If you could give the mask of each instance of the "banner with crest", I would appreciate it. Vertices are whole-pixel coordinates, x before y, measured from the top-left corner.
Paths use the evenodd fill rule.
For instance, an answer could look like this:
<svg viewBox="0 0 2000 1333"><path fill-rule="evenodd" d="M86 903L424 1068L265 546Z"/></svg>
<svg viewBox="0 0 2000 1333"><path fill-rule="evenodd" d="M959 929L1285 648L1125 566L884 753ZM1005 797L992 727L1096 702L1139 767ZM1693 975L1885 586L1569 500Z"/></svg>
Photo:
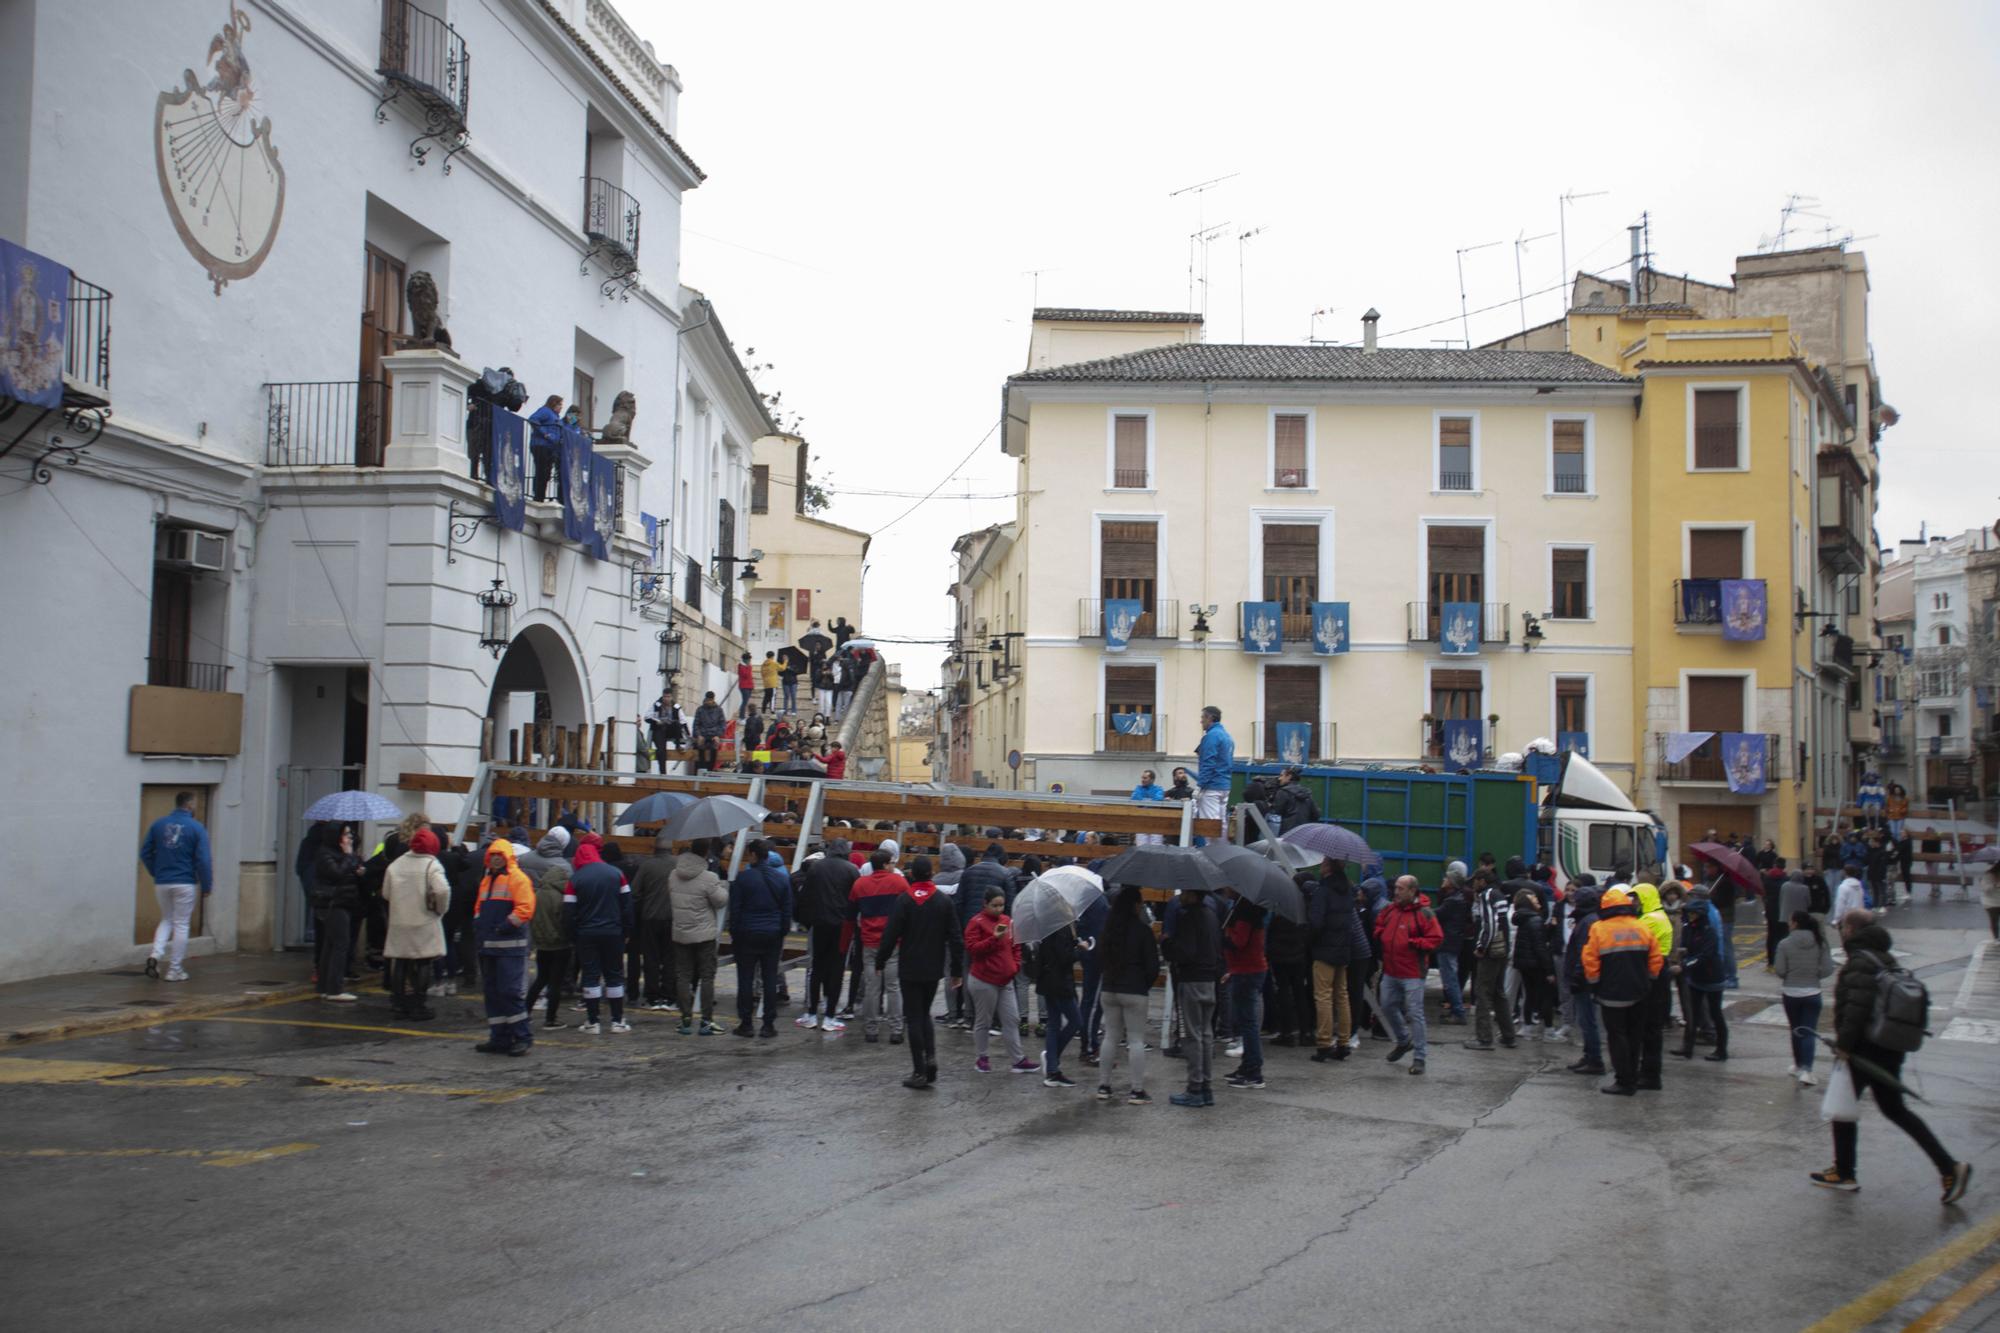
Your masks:
<svg viewBox="0 0 2000 1333"><path fill-rule="evenodd" d="M1106 651L1118 652L1125 650L1144 610L1143 601L1139 599L1106 599L1103 603L1103 634Z"/></svg>
<svg viewBox="0 0 2000 1333"><path fill-rule="evenodd" d="M491 425L490 457L488 473L493 489L494 515L501 528L518 532L524 529L526 492L525 457L526 420L494 403L488 415Z"/></svg>
<svg viewBox="0 0 2000 1333"><path fill-rule="evenodd" d="M613 458L592 457L589 492L589 527L584 544L589 553L601 560L609 558L618 522L617 467Z"/></svg>
<svg viewBox="0 0 2000 1333"><path fill-rule="evenodd" d="M1311 605L1311 617L1313 629L1313 649L1316 654L1325 655L1343 654L1349 651L1350 644L1349 627L1349 602L1316 602Z"/></svg>
<svg viewBox="0 0 2000 1333"><path fill-rule="evenodd" d="M1463 656L1477 655L1480 648L1483 608L1481 604L1473 602L1445 602L1442 607L1439 628L1439 641L1442 655Z"/></svg>
<svg viewBox="0 0 2000 1333"><path fill-rule="evenodd" d="M1478 767L1483 760L1483 722L1478 719L1445 719L1440 724L1442 731L1442 752L1446 765L1453 770Z"/></svg>
<svg viewBox="0 0 2000 1333"><path fill-rule="evenodd" d="M1258 655L1276 654L1282 651L1283 643L1282 621L1279 602L1272 600L1242 603L1242 647L1245 652Z"/></svg>
<svg viewBox="0 0 2000 1333"><path fill-rule="evenodd" d="M590 511L593 453L589 439L581 430L571 426L564 426L561 433L558 460L558 470L563 512L563 531L565 540L580 544L586 544L591 538L592 526Z"/></svg>
<svg viewBox="0 0 2000 1333"><path fill-rule="evenodd" d="M1722 737L1722 753L1729 791L1736 794L1761 795L1767 790L1767 747L1765 737L1759 734L1724 733Z"/></svg>
<svg viewBox="0 0 2000 1333"><path fill-rule="evenodd" d="M1760 641L1764 639L1767 616L1767 595L1764 580L1721 580L1720 587L1722 638L1732 641Z"/></svg>
<svg viewBox="0 0 2000 1333"><path fill-rule="evenodd" d="M1274 737L1278 760L1283 763L1303 765L1308 762L1311 752L1313 724L1303 722L1279 722L1274 725Z"/></svg>

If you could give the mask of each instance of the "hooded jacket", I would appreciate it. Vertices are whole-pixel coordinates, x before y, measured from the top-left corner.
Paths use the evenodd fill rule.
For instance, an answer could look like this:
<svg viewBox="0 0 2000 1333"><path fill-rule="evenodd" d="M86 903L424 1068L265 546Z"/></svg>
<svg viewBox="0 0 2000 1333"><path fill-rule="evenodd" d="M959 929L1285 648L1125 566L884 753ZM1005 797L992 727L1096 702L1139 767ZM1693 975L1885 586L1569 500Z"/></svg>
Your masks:
<svg viewBox="0 0 2000 1333"><path fill-rule="evenodd" d="M450 904L451 888L435 852L438 845L435 835L424 829L415 836L412 849L389 864L384 881L387 921L383 953L385 958L428 959L442 956L446 952L442 919Z"/></svg>
<svg viewBox="0 0 2000 1333"><path fill-rule="evenodd" d="M1372 947L1361 921L1352 890L1337 882L1322 880L1313 888L1308 904L1308 923L1311 933L1310 955L1313 961L1335 966L1345 966L1364 961L1372 956Z"/></svg>
<svg viewBox="0 0 2000 1333"><path fill-rule="evenodd" d="M967 864L965 853L955 844L946 841L941 848L939 858L939 871L933 880L942 893L955 898L956 890Z"/></svg>
<svg viewBox="0 0 2000 1333"><path fill-rule="evenodd" d="M1674 925L1662 906L1659 890L1652 884L1638 884L1631 890L1637 904L1639 923L1657 938L1663 956L1671 956L1675 945L1675 933Z"/></svg>
<svg viewBox="0 0 2000 1333"><path fill-rule="evenodd" d="M360 876L362 861L357 855L341 851L336 833L315 859L313 879L313 902L316 907L326 910L358 911L360 906Z"/></svg>
<svg viewBox="0 0 2000 1333"><path fill-rule="evenodd" d="M1134 916L1128 909L1110 913L1103 925L1095 955L1103 964L1101 989L1110 993L1145 995L1149 993L1159 973L1160 961L1159 947L1148 918L1143 912Z"/></svg>
<svg viewBox="0 0 2000 1333"><path fill-rule="evenodd" d="M587 838L577 849L574 871L565 890L564 909L566 933L578 940L612 939L621 938L630 932L634 918L631 891L625 877L616 867L603 860L599 843L593 838Z"/></svg>
<svg viewBox="0 0 2000 1333"><path fill-rule="evenodd" d="M1600 1005L1623 1008L1646 1000L1653 981L1664 969L1665 953L1657 935L1637 919L1630 894L1616 887L1603 894L1599 917L1591 926L1581 953L1584 976Z"/></svg>
<svg viewBox="0 0 2000 1333"><path fill-rule="evenodd" d="M1511 900L1502 886L1490 885L1475 900L1472 906L1474 947L1480 957L1505 960L1509 956Z"/></svg>
<svg viewBox="0 0 2000 1333"><path fill-rule="evenodd" d="M933 983L943 980L949 961L957 954L957 920L950 897L940 892L936 884L919 882L910 886L909 892L900 896L892 907L873 957L874 966L882 969L900 950L899 975L904 983Z"/></svg>
<svg viewBox="0 0 2000 1333"><path fill-rule="evenodd" d="M1582 955L1591 927L1599 920L1597 892L1586 889L1571 899L1573 925L1564 949L1563 966L1568 988L1573 992L1586 992L1590 986L1584 971Z"/></svg>
<svg viewBox="0 0 2000 1333"><path fill-rule="evenodd" d="M1010 903L1013 895L1013 872L1004 864L1004 856L998 857L988 853L965 869L960 878L957 895L957 908L961 923L968 924L982 910L986 893L997 887L1007 894Z"/></svg>
<svg viewBox="0 0 2000 1333"><path fill-rule="evenodd" d="M843 926L848 918L848 896L859 876L859 870L844 856L838 855L830 845L825 852L806 861L800 871L795 909L799 923L809 928L829 928Z"/></svg>
<svg viewBox="0 0 2000 1333"><path fill-rule="evenodd" d="M537 879L535 889L536 910L530 924L531 945L537 951L559 952L571 948L574 941L565 933L564 900L570 874L569 866L565 863L560 867L550 867Z"/></svg>
<svg viewBox="0 0 2000 1333"><path fill-rule="evenodd" d="M971 976L990 985L1002 986L1010 984L1021 968L1020 947L1012 935L1010 918L1003 914L996 918L981 910L975 914L963 932ZM997 928L1003 923L1011 928L1005 938L997 934Z"/></svg>
<svg viewBox="0 0 2000 1333"><path fill-rule="evenodd" d="M1890 933L1874 922L1845 937L1846 960L1837 974L1834 995L1834 1034L1837 1045L1845 1051L1862 1053L1872 1062L1899 1069L1903 1053L1886 1051L1867 1041L1878 992L1878 977L1885 965L1894 966Z"/></svg>
<svg viewBox="0 0 2000 1333"><path fill-rule="evenodd" d="M1538 976L1553 976L1557 970L1548 939L1547 921L1539 911L1525 913L1517 909L1513 914L1514 936L1511 966L1523 975Z"/></svg>
<svg viewBox="0 0 2000 1333"><path fill-rule="evenodd" d="M568 830L557 826L550 829L536 842L532 851L517 854L517 866L532 882L539 883L544 871L561 864L566 870L572 866L569 859L570 837Z"/></svg>
<svg viewBox="0 0 2000 1333"><path fill-rule="evenodd" d="M1076 999L1075 964L1079 954L1078 938L1073 927L1065 927L1037 942L1033 950L1036 993L1051 1000L1072 1000Z"/></svg>
<svg viewBox="0 0 2000 1333"><path fill-rule="evenodd" d="M1376 916L1375 935L1380 942L1383 973L1387 977L1401 979L1422 979L1428 971L1430 954L1442 943L1442 932L1432 911L1414 901L1406 905L1393 902L1379 910Z"/></svg>
<svg viewBox="0 0 2000 1333"><path fill-rule="evenodd" d="M1172 932L1164 941L1163 952L1172 965L1174 978L1181 983L1212 983L1218 980L1222 966L1221 932L1219 921L1206 893L1184 894L1178 899L1182 909L1176 914Z"/></svg>
<svg viewBox="0 0 2000 1333"><path fill-rule="evenodd" d="M481 954L489 955L512 955L524 953L529 944L529 924L535 913L535 889L528 876L519 869L514 843L500 838L486 848L485 857L498 853L504 858L504 868L498 871L487 870L480 883L474 905L474 924Z"/></svg>
<svg viewBox="0 0 2000 1333"><path fill-rule="evenodd" d="M1771 966L1782 988L1811 989L1818 992L1827 977L1835 972L1830 947L1823 938L1816 940L1809 931L1795 930L1788 933L1775 950Z"/></svg>
<svg viewBox="0 0 2000 1333"><path fill-rule="evenodd" d="M793 920L793 906L789 877L767 864L746 864L741 869L728 889L729 929L732 939L739 941L746 937L783 935Z"/></svg>
<svg viewBox="0 0 2000 1333"><path fill-rule="evenodd" d="M670 878L670 893L672 912L672 938L678 944L696 944L716 940L718 933L718 914L729 901L729 894L720 877L710 870L706 858L690 853L681 853L676 857Z"/></svg>
<svg viewBox="0 0 2000 1333"><path fill-rule="evenodd" d="M1798 912L1811 910L1812 890L1802 874L1791 872L1778 889L1776 906L1780 921L1788 925L1793 915Z"/></svg>
<svg viewBox="0 0 2000 1333"><path fill-rule="evenodd" d="M1707 897L1696 895L1689 899L1685 908L1679 943L1684 978L1689 986L1702 991L1721 991L1724 982L1721 945L1723 926L1718 911Z"/></svg>
<svg viewBox="0 0 2000 1333"><path fill-rule="evenodd" d="M640 861L632 876L632 892L638 920L649 924L672 921L671 877L679 858L671 852L656 852Z"/></svg>
<svg viewBox="0 0 2000 1333"><path fill-rule="evenodd" d="M894 868L886 868L859 876L850 887L846 913L847 918L856 924L864 949L872 951L879 946L887 918L897 899L909 892L910 884Z"/></svg>
<svg viewBox="0 0 2000 1333"><path fill-rule="evenodd" d="M720 739L728 723L720 704L705 702L696 709L693 721L693 732L697 739Z"/></svg>
<svg viewBox="0 0 2000 1333"><path fill-rule="evenodd" d="M1280 821L1278 827L1283 831L1289 831L1302 826L1320 821L1320 811L1310 791L1303 782L1293 781L1278 787L1270 800L1270 813Z"/></svg>
<svg viewBox="0 0 2000 1333"><path fill-rule="evenodd" d="M1473 907L1469 890L1461 884L1457 892L1440 896L1434 909L1443 935L1441 951L1456 952L1474 933Z"/></svg>
<svg viewBox="0 0 2000 1333"><path fill-rule="evenodd" d="M139 853L140 859L157 884L196 884L204 895L213 888L211 852L207 833L191 812L177 808L153 823L145 836Z"/></svg>

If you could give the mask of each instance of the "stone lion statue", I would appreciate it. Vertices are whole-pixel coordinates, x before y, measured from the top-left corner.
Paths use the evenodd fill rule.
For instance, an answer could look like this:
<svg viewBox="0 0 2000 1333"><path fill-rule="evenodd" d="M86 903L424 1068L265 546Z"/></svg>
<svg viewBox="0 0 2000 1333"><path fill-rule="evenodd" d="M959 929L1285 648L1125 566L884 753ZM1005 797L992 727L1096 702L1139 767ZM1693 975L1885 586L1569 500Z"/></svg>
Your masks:
<svg viewBox="0 0 2000 1333"><path fill-rule="evenodd" d="M448 331L439 321L439 291L434 279L427 271L418 270L409 274L405 286L405 296L411 312L413 329L409 341L410 345L452 350L452 343Z"/></svg>
<svg viewBox="0 0 2000 1333"><path fill-rule="evenodd" d="M630 390L619 392L614 399L610 415L601 431L600 440L616 442L629 442L632 423L636 412L636 397Z"/></svg>

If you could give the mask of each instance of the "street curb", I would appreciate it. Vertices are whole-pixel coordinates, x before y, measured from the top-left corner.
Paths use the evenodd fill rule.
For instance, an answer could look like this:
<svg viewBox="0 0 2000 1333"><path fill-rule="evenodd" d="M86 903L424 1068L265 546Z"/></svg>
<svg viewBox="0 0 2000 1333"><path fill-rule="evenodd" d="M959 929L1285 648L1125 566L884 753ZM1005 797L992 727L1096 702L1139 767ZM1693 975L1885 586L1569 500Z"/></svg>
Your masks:
<svg viewBox="0 0 2000 1333"><path fill-rule="evenodd" d="M164 1002L148 1009L130 1008L117 1012L60 1019L7 1030L0 1040L8 1048L123 1030L168 1021L184 1020L246 1007L273 1004L312 997L316 987L304 983L271 990L244 991L233 995L218 994Z"/></svg>

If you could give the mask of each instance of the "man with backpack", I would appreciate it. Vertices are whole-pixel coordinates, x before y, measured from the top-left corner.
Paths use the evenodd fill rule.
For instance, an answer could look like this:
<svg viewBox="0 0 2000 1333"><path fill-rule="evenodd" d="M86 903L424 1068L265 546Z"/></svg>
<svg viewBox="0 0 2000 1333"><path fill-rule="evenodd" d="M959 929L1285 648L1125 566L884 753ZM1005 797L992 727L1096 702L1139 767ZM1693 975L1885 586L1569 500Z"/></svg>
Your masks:
<svg viewBox="0 0 2000 1333"><path fill-rule="evenodd" d="M1889 933L1875 922L1874 913L1861 909L1848 912L1838 920L1847 958L1836 977L1834 1027L1836 1049L1841 1061L1829 1079L1851 1076L1856 1099L1872 1090L1883 1115L1907 1133L1929 1156L1940 1173L1943 1203L1950 1205L1962 1198L1970 1182L1972 1165L1952 1158L1921 1118L1908 1108L1899 1078L1905 1055L1918 1049L1923 1039L1929 1000L1923 984L1894 960ZM1834 1166L1809 1175L1814 1184L1845 1192L1857 1191L1858 1120L1833 1119Z"/></svg>

